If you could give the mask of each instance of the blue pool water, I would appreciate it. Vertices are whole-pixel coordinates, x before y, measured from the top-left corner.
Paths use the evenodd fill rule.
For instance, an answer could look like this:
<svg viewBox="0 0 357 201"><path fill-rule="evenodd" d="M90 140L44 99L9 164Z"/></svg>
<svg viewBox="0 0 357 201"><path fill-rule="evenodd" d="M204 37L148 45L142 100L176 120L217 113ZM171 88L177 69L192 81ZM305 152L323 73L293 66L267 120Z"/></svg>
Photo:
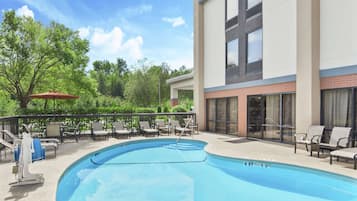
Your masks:
<svg viewBox="0 0 357 201"><path fill-rule="evenodd" d="M158 139L152 140L138 141L114 146L90 155L82 159L70 167L65 173L59 182L56 196L58 201L65 201L69 200L76 201L84 200L93 201L101 200L136 201L216 201L234 200L243 201L325 201L329 200L340 201L357 201L357 181L349 178L320 171L275 163L233 159L207 154L203 149L206 143L190 140L180 140L178 144L175 140Z"/></svg>

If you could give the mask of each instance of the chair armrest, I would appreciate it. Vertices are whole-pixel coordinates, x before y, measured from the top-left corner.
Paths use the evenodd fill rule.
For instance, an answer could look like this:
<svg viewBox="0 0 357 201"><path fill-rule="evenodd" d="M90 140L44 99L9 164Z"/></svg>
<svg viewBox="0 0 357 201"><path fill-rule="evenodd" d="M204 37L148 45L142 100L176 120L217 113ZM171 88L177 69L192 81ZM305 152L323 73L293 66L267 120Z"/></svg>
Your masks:
<svg viewBox="0 0 357 201"><path fill-rule="evenodd" d="M295 142L296 140L300 135L302 138L302 139L306 139L307 135L307 133L296 133L294 134L294 138Z"/></svg>
<svg viewBox="0 0 357 201"><path fill-rule="evenodd" d="M303 135L303 136L307 136L307 133L295 133L294 136Z"/></svg>
<svg viewBox="0 0 357 201"><path fill-rule="evenodd" d="M313 137L312 135L311 142L310 140L311 144L315 143L313 142L315 138L317 143L315 144L319 144L320 143L320 139L321 135L314 135Z"/></svg>
<svg viewBox="0 0 357 201"><path fill-rule="evenodd" d="M340 147L348 147L349 141L350 143L350 138L348 137L342 137L344 138L339 138L337 142L337 146ZM346 144L345 145L345 146L340 145L341 141L344 141L342 140L347 140Z"/></svg>

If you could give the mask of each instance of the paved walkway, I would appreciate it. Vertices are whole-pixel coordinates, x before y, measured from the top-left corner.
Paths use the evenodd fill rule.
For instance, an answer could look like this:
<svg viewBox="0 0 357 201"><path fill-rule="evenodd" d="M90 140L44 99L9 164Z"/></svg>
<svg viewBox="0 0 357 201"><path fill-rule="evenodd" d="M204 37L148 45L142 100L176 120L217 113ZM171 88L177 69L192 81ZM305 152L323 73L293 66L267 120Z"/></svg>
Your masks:
<svg viewBox="0 0 357 201"><path fill-rule="evenodd" d="M14 163L1 161L0 164L0 200L11 201L20 201L24 200L45 201L55 200L56 189L58 180L67 167L80 158L87 154L102 148L115 144L129 140L120 140L111 138L106 141L93 141L89 139L81 139L79 143L74 143L68 142L61 144L59 149L55 158L49 156L46 160L35 162L30 167L31 173L43 173L45 180L44 184L12 188L7 184L14 181L14 175L11 174L11 170ZM334 165L329 165L329 158L322 158L310 157L308 153L302 149L298 150L297 154L293 154L293 146L263 141L252 141L241 138L219 135L203 133L186 138L201 140L208 142L208 144L205 148L207 152L224 156L235 157L246 159L252 159L285 163L314 168L332 172L356 178L357 180L357 171L353 169L353 163L340 163L334 162ZM135 137L130 140L146 139L142 137ZM173 135L168 138L175 138Z"/></svg>

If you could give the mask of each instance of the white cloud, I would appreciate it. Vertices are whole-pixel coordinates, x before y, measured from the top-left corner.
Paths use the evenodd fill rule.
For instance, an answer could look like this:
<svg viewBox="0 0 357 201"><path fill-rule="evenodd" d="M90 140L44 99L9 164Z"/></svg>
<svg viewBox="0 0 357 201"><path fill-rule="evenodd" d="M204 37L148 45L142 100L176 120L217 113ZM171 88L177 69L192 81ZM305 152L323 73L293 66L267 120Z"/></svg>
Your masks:
<svg viewBox="0 0 357 201"><path fill-rule="evenodd" d="M70 17L69 15L64 13L65 11L58 8L57 7L53 2L55 2L56 1L40 0L23 0L24 2L34 8L42 14L43 14L49 18L50 19L61 23L66 25L67 26L73 25L74 24L76 20L75 19ZM57 1L60 2L66 2L64 1Z"/></svg>
<svg viewBox="0 0 357 201"><path fill-rule="evenodd" d="M20 8L16 10L16 15L19 16L29 17L34 19L34 15L33 11L29 9L27 5L25 5Z"/></svg>
<svg viewBox="0 0 357 201"><path fill-rule="evenodd" d="M103 52L107 52L109 54L113 54L121 50L123 46L123 45L122 41L124 36L124 34L120 28L119 27L115 27L109 32L105 32L103 29L99 28L95 28L92 36L90 40L90 41L94 48L102 49Z"/></svg>
<svg viewBox="0 0 357 201"><path fill-rule="evenodd" d="M123 44L123 49L124 51L127 50L130 57L136 60L141 59L143 58L142 49L143 42L143 38L140 36L133 38L128 40L127 42Z"/></svg>
<svg viewBox="0 0 357 201"><path fill-rule="evenodd" d="M163 21L166 22L170 23L172 26L173 27L178 27L184 25L185 25L185 19L184 21L183 17L180 16L180 17L169 18L167 17L162 18Z"/></svg>
<svg viewBox="0 0 357 201"><path fill-rule="evenodd" d="M108 60L113 62L119 57L123 58L129 63L133 63L138 60L143 58L142 45L143 47L144 40L142 36L138 36L130 38L125 41L125 35L120 27L113 27L111 31L107 31L101 28L82 27L78 29L80 36L89 40L90 42L90 50L89 55L91 60L90 66L93 61L98 60Z"/></svg>
<svg viewBox="0 0 357 201"><path fill-rule="evenodd" d="M88 37L90 33L90 28L88 27L82 27L78 29L79 35L82 39L84 39Z"/></svg>

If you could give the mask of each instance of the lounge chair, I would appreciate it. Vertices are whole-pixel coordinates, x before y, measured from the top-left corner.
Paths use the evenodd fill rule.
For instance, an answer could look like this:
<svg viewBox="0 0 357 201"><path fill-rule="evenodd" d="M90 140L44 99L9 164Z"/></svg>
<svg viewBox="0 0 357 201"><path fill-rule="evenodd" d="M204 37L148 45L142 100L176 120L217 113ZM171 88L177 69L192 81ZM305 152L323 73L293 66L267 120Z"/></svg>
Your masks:
<svg viewBox="0 0 357 201"><path fill-rule="evenodd" d="M6 159L6 149L10 149L12 153L13 151L14 153L14 151L16 147L17 146L6 141L0 137L0 159L2 155L1 156L1 151L3 151L4 149L5 157Z"/></svg>
<svg viewBox="0 0 357 201"><path fill-rule="evenodd" d="M170 127L167 123L166 125L165 122L163 119L157 119L155 120L156 128L159 130L160 134L160 135L164 133L167 133L165 134L170 135Z"/></svg>
<svg viewBox="0 0 357 201"><path fill-rule="evenodd" d="M13 151L15 147L15 145L8 142L1 138L0 139L0 144L4 146L3 147L11 149Z"/></svg>
<svg viewBox="0 0 357 201"><path fill-rule="evenodd" d="M330 152L330 164L332 164L333 157L337 157L337 161L340 158L352 159L354 162L354 169L357 169L357 147L352 147L354 148L346 148L338 150L337 150Z"/></svg>
<svg viewBox="0 0 357 201"><path fill-rule="evenodd" d="M305 144L306 149L308 152L308 145L310 145L310 154L312 157L312 152L313 146L320 143L322 134L323 134L324 128L324 126L317 125L313 125L309 127L306 133L296 133L294 136L295 145L294 148L294 153L296 153L297 145L298 144Z"/></svg>
<svg viewBox="0 0 357 201"><path fill-rule="evenodd" d="M47 136L44 138L40 138L41 144L47 152L48 151L53 151L55 158L56 156L60 141L63 142L61 132L61 127L62 123L60 122L51 122L46 125L46 128L43 136ZM60 138L61 140L57 139Z"/></svg>
<svg viewBox="0 0 357 201"><path fill-rule="evenodd" d="M186 134L187 134L191 135L192 133L192 129L188 128L188 125L185 125L185 127L181 127L181 126L178 120L171 120L171 125L173 128L175 134L175 136L178 131L181 134L179 135Z"/></svg>
<svg viewBox="0 0 357 201"><path fill-rule="evenodd" d="M198 130L198 125L193 118L194 117L189 117L191 118L185 118L184 120L185 124L189 125L186 127L192 130L192 134L193 134L197 133L197 135L199 131Z"/></svg>
<svg viewBox="0 0 357 201"><path fill-rule="evenodd" d="M58 143L54 142L51 142L52 139L48 139L51 140L47 142L42 140L47 140L45 139L39 139L41 143L42 147L44 147L46 151L47 150L52 150L54 153L55 158L56 156L56 152L58 148ZM1 132L11 139L11 141L15 144L13 145L20 144L21 144L21 139L20 139L12 133L11 132L6 130L2 130Z"/></svg>
<svg viewBox="0 0 357 201"><path fill-rule="evenodd" d="M140 126L140 130L143 132L145 136L149 135L154 136L156 135L159 136L159 130L152 128L150 126L148 121L140 121L139 124Z"/></svg>
<svg viewBox="0 0 357 201"><path fill-rule="evenodd" d="M104 127L102 123L100 122L93 122L91 125L91 134L93 139L95 140L99 137L104 137L104 139L108 139L108 137L109 133L105 130L104 131Z"/></svg>
<svg viewBox="0 0 357 201"><path fill-rule="evenodd" d="M56 157L56 153L60 142L63 142L63 134L61 133L61 129L62 123L60 122L49 122L46 126L44 133L45 138L40 138L41 143L47 152L48 151L50 150L54 152L55 157ZM60 138L60 140L57 139Z"/></svg>
<svg viewBox="0 0 357 201"><path fill-rule="evenodd" d="M317 148L318 154L318 158L320 154L320 151L324 150L328 150L331 151L343 148L347 148L349 144L350 140L351 127L334 127L331 133L329 143L320 143L317 145L318 149Z"/></svg>
<svg viewBox="0 0 357 201"><path fill-rule="evenodd" d="M131 131L125 128L123 122L121 121L117 121L119 122L113 122L112 127L113 125L113 135L114 137L118 137L123 136L129 138L131 133Z"/></svg>
<svg viewBox="0 0 357 201"><path fill-rule="evenodd" d="M76 140L77 144L80 137L80 127L81 123L78 123L74 128L72 127L67 127L63 132L63 137L70 137L75 138L75 142Z"/></svg>

